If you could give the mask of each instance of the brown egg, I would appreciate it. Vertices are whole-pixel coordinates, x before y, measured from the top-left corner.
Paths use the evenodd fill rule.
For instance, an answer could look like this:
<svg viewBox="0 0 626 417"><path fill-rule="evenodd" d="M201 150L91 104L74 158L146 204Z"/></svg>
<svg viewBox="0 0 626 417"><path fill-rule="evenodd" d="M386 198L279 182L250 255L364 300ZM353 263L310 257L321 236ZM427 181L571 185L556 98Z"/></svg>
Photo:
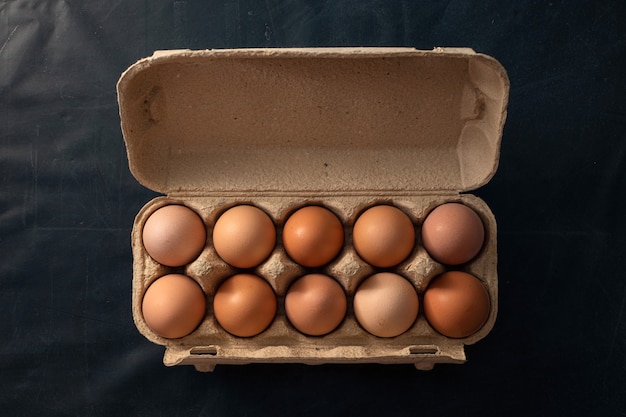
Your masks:
<svg viewBox="0 0 626 417"><path fill-rule="evenodd" d="M285 297L285 308L287 316L292 325L302 333L313 336L318 336L326 334L334 330L342 321L346 313L347 303L345 294L339 283L328 276L320 274L309 274L300 278L291 285Z"/></svg>
<svg viewBox="0 0 626 417"><path fill-rule="evenodd" d="M409 329L417 318L419 305L418 297L415 289L411 283L403 277L393 273L384 272L370 276L358 287L354 297L354 312L357 320L362 327L373 335L381 337L396 337Z"/></svg>
<svg viewBox="0 0 626 417"><path fill-rule="evenodd" d="M344 239L343 227L339 219L332 211L320 206L307 206L298 210L289 217L284 226L283 233L283 245L288 255L296 262L306 267L319 267L329 262L336 257L343 245Z"/></svg>
<svg viewBox="0 0 626 417"><path fill-rule="evenodd" d="M251 268L257 266L269 256L275 246L276 238L276 233L274 225L271 219L263 210L251 205L239 205L229 209L218 218L213 230L213 245L218 255L227 263L238 268Z"/></svg>
<svg viewBox="0 0 626 417"><path fill-rule="evenodd" d="M144 225L142 232L142 239L144 247L149 256L161 264L173 267L185 265L198 257L206 244L206 230L202 219L190 208L180 205L167 205L158 209L150 215Z"/></svg>
<svg viewBox="0 0 626 417"><path fill-rule="evenodd" d="M481 328L487 320L490 312L490 302L488 293L480 280L470 274L459 271L449 271L435 278L429 285L424 294L424 313L431 326L440 333L451 338L462 338L470 336Z"/></svg>
<svg viewBox="0 0 626 417"><path fill-rule="evenodd" d="M206 298L202 288L192 279L182 274L170 274L159 278L150 285L143 296L142 305L142 315L149 328L157 334L166 338L179 338L187 335L194 331L204 318L206 309Z"/></svg>
<svg viewBox="0 0 626 417"><path fill-rule="evenodd" d="M422 225L421 235L424 247L433 259L444 264L456 265L468 262L476 256L483 246L485 232L483 223L477 213L472 209L460 203L447 203L439 206L429 213Z"/></svg>
<svg viewBox="0 0 626 417"><path fill-rule="evenodd" d="M213 306L215 316L218 322L227 332L240 337L249 337L257 335L266 329L272 322L276 313L277 304L275 295L270 285L264 279L252 274L237 274L225 280L219 287L214 297Z"/></svg>
<svg viewBox="0 0 626 417"><path fill-rule="evenodd" d="M410 218L401 210L393 206L387 205L379 205L370 208L360 215L354 226L353 233L353 246L361 258L370 264L379 267L389 267L397 265L409 256L413 249L415 242L415 230Z"/></svg>

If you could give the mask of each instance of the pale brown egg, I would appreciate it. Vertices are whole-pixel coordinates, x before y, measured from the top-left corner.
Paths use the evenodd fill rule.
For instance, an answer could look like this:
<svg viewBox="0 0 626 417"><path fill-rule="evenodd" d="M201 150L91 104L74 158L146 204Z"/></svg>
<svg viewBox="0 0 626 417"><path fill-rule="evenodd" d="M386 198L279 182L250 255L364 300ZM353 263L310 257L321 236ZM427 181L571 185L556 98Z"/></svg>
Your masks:
<svg viewBox="0 0 626 417"><path fill-rule="evenodd" d="M443 335L453 338L462 338L470 336L479 330L488 319L490 311L490 302L488 292L478 278L470 274L459 271L449 271L435 278L428 286L424 294L424 313L427 320L434 329Z"/></svg>
<svg viewBox="0 0 626 417"><path fill-rule="evenodd" d="M238 268L250 268L255 267L265 260L271 253L276 243L276 231L272 219L262 210L252 205L240 205L231 208L224 212L216 221L213 231L213 245L218 255L227 263Z"/></svg>
<svg viewBox="0 0 626 417"><path fill-rule="evenodd" d="M379 267L389 267L397 265L410 255L415 245L415 232L413 224L408 216L401 209L388 205L378 205L370 208L359 216L353 228L353 246L361 258L370 264Z"/></svg>
<svg viewBox="0 0 626 417"><path fill-rule="evenodd" d="M346 313L347 307L346 295L338 282L328 276L320 274L309 274L298 279L289 287L285 299L285 308L287 317L293 326L302 333L313 336L320 336L332 332L342 321Z"/></svg>
<svg viewBox="0 0 626 417"><path fill-rule="evenodd" d="M415 288L408 280L401 276L393 273L385 272L375 274L366 279L357 289L353 302L354 312L357 320L364 329L375 336L384 337L395 337L407 331L414 323L418 315L419 301Z"/></svg>
<svg viewBox="0 0 626 417"><path fill-rule="evenodd" d="M282 235L284 248L289 256L296 262L306 267L319 267L329 262L336 257L343 245L344 239L344 232L340 219L331 211L321 206L308 206L299 209L289 217L284 226Z"/></svg>
<svg viewBox="0 0 626 417"><path fill-rule="evenodd" d="M206 297L199 284L187 276L179 274L169 274L156 279L147 289L142 299L142 313L144 321L152 331L165 338L180 338L192 333L204 318L206 309Z"/></svg>
<svg viewBox="0 0 626 417"><path fill-rule="evenodd" d="M237 274L225 280L219 287L215 295L213 302L214 315L219 324L228 332L238 337L251 337L263 332L272 322L276 313L277 303L275 294L267 281L253 274Z"/></svg>
<svg viewBox="0 0 626 417"><path fill-rule="evenodd" d="M142 234L143 245L149 256L159 263L168 266L175 267L184 265L197 258L205 246L206 240L206 227L198 214L188 207L181 205L172 204L161 207L149 216L143 227Z"/></svg>
<svg viewBox="0 0 626 417"><path fill-rule="evenodd" d="M451 265L459 265L470 261L477 255L483 246L485 233L484 226L479 216L474 210L463 204L457 203L447 203L438 206L428 214L422 225L421 234L423 245L432 258L441 263Z"/></svg>

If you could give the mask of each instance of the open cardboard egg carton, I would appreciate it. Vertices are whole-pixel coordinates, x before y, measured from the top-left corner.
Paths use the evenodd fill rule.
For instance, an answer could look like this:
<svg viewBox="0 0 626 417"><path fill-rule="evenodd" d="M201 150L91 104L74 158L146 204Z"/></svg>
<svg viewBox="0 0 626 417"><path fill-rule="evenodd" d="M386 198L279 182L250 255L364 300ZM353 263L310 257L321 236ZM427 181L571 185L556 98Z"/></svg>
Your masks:
<svg viewBox="0 0 626 417"><path fill-rule="evenodd" d="M464 346L484 338L493 326L498 312L496 222L488 206L479 198L465 192L480 187L492 177L497 167L509 89L506 72L495 59L464 48L437 48L431 52L405 48L306 48L296 49L183 50L161 51L132 65L119 79L118 92L122 127L132 173L142 185L165 195L148 202L136 217L132 233L133 267L133 315L137 328L149 341L166 346L165 365L187 364L208 372L218 364L244 364L256 362L329 363L412 363L419 369L431 369L435 363L464 363ZM222 329L214 316L211 301L220 282L240 271L221 260L212 245L211 230L222 212L239 204L253 205L265 211L276 225L277 243L269 258L250 271L268 281L277 296L277 314L268 328L254 337L237 337ZM489 318L477 332L465 338L449 338L432 329L421 310L422 295L432 279L449 269L466 271L479 278L489 294L490 306ZM352 302L357 287L369 276L382 270L397 273L412 282L420 299L420 313L408 331L394 337L377 337L364 330L355 319ZM184 274L196 281L207 296L206 315L198 327L187 336L169 340L150 330L142 315L142 298L149 285L161 276L175 272ZM485 227L484 245L476 257L463 265L450 267L433 260L420 242L420 226L431 209L448 202L460 202L477 211ZM177 269L159 264L148 255L142 243L142 227L152 212L167 204L182 204L192 209L202 218L207 230L207 242L201 254L193 261ZM392 268L377 268L362 260L352 245L352 228L361 212L380 203L396 206L409 216L416 230L416 244L408 258ZM295 330L285 315L284 296L291 283L311 271L327 274L338 281L347 295L347 315L338 327L324 336L308 336ZM336 214L344 226L345 242L338 256L321 268L306 268L289 259L279 238L285 221L296 209L310 205L322 205Z"/></svg>

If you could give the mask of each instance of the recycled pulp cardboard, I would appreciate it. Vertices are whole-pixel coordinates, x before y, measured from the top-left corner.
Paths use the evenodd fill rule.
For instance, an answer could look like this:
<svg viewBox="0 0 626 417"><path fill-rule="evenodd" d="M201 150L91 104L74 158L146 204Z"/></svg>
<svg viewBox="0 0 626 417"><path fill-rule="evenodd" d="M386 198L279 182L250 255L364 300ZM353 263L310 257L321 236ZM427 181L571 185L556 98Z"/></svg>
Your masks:
<svg viewBox="0 0 626 417"><path fill-rule="evenodd" d="M467 192L488 182L496 171L510 85L505 71L495 59L464 48L437 48L430 52L406 48L308 48L298 49L179 50L155 52L153 56L139 61L123 73L117 85L122 129L127 149L130 169L141 184L164 195L147 203L136 217L132 233L133 267L133 316L138 329L147 339L165 346L165 365L190 364L203 371L212 370L216 364L242 364L256 362L339 363L413 363L418 369L430 369L436 363L464 363L464 345L475 343L489 333L497 316L497 234L495 218L485 202ZM450 339L432 330L421 311L414 325L399 337L376 338L360 327L350 306L358 284L378 270L360 259L351 244L351 228L362 210L377 204L394 204L412 219L417 231L428 212L441 203L460 201L477 211L486 227L485 243L479 255L461 268L479 278L487 289L492 304L488 321L477 333L462 339ZM237 338L222 329L213 316L211 302L218 284L238 271L221 260L213 248L210 233L217 217L228 208L240 204L252 204L269 213L279 233L288 215L303 205L320 204L332 210L342 220L347 241L338 257L322 269L341 283L348 297L348 314L339 328L324 337L310 337L297 332L287 321L282 303L289 284L310 270L290 261L279 241L271 256L253 271L268 281L277 294L278 314L268 329L254 338ZM151 282L175 269L158 264L145 253L140 234L146 220L158 207L176 202L194 209L208 226L207 246L197 259L179 270L198 282L208 297L206 317L194 333L179 339L165 339L152 332L141 315L141 299ZM420 297L431 279L448 269L429 256L418 240L411 257L393 269L413 283Z"/></svg>

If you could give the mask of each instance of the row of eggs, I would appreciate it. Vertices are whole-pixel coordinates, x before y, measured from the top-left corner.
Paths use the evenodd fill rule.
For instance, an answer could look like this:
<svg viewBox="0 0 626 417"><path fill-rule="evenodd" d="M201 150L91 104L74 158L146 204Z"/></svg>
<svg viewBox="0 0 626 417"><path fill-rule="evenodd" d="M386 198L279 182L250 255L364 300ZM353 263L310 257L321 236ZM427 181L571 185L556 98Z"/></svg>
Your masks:
<svg viewBox="0 0 626 417"><path fill-rule="evenodd" d="M275 248L277 238L275 225L269 216L261 209L252 205L236 205L222 213L213 226L212 241L215 251L225 262L236 268L254 268L263 262ZM396 206L380 204L369 208L358 216L352 230L352 243L359 256L372 266L386 268L398 265L410 255L414 248L416 239L414 226L409 216ZM146 221L142 233L143 245L149 256L162 265L173 267L183 266L197 258L205 246L207 238L206 227L198 214L187 206L171 204L160 208L150 215ZM437 207L427 215L421 226L422 244L431 257L442 264L458 265L471 261L480 251L484 242L484 226L478 214L468 206L458 203L445 203ZM310 205L299 208L287 218L282 231L282 244L289 257L302 266L313 268L322 266L333 260L340 252L344 244L344 228L338 217L330 210L322 206Z"/></svg>
<svg viewBox="0 0 626 417"><path fill-rule="evenodd" d="M442 335L453 338L467 337L479 330L487 320L490 312L489 294L479 279L468 273L460 271L448 271L436 277L430 282L423 295L423 313L429 324ZM407 331L417 319L420 302L416 290L410 282L402 276L391 272L379 272L368 277L357 288L352 301L355 320L370 334L380 337L395 337ZM180 274L169 274L156 279L147 289L142 300L142 315L148 327L157 334L166 338L180 338L192 333L204 319L207 309L207 297L198 283L190 277ZM265 279L251 273L239 273L229 277L218 286L212 301L213 313L220 326L230 334L240 337L251 337L259 334L269 327L275 317L277 309L277 298L271 286ZM294 328L307 336L323 336L335 330L345 318L348 303L345 291L337 281L328 275L318 274L307 274L295 280L284 295L284 307L287 318Z"/></svg>

